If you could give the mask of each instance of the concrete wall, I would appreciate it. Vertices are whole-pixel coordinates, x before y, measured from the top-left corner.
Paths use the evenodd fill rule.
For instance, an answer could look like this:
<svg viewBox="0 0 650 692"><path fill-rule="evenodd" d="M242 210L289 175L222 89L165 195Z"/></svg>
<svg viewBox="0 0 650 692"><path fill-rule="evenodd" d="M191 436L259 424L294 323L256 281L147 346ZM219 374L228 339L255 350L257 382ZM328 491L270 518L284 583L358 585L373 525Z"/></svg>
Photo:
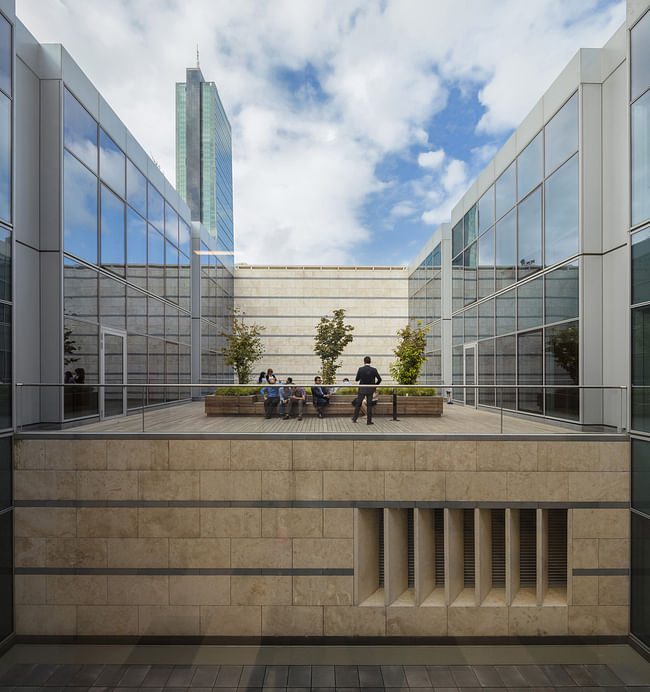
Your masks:
<svg viewBox="0 0 650 692"><path fill-rule="evenodd" d="M629 576L629 443L581 441L530 441L198 440L19 440L15 446L15 505L16 633L22 635L402 636L627 635ZM512 562L505 591L486 591L480 560L485 553L487 511L503 507L511 518L523 507L536 508L539 518L551 507L567 510L568 578L566 590L548 591L517 592ZM431 570L418 563L414 595L404 588L403 545L405 509L415 507L416 523L435 507L445 507L448 588L431 590ZM476 512L477 586L472 590L450 582L458 569L458 518L464 506ZM385 518L387 589L373 592L373 563L378 552L368 546L377 529L371 518L383 510ZM430 535L416 527L417 546L429 544ZM544 532L538 529L538 547L543 546Z"/></svg>
<svg viewBox="0 0 650 692"><path fill-rule="evenodd" d="M335 309L344 308L346 312L346 323L354 326L354 340L347 348L341 359L343 364L338 373L338 381L347 376L352 381L365 355L370 355L383 378L390 382L389 365L394 359L393 350L397 343L396 331L406 325L408 320L408 270L402 267L278 267L242 266L235 269L235 304L242 309L250 320L265 327L263 338L266 355L255 367L258 372L269 367L283 376L292 376L295 381L312 382L314 376L320 369L320 360L313 352L315 328L322 316L331 315Z"/></svg>

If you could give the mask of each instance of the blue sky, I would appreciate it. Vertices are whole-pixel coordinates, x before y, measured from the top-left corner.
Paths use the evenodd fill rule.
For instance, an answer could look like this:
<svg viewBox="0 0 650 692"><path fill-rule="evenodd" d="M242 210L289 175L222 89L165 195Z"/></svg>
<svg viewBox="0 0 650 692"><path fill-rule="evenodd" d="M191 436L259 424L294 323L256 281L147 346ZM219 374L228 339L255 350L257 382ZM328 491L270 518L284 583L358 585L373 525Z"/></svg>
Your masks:
<svg viewBox="0 0 650 692"><path fill-rule="evenodd" d="M174 81L184 81L185 68L194 64L197 42L205 78L216 82L233 127L236 262L275 264L402 264L410 261L440 222L445 221L457 200L580 47L600 47L624 20L625 2L610 0L360 0L191 0L17 0L17 14L41 42L62 42L133 133L174 183Z"/></svg>

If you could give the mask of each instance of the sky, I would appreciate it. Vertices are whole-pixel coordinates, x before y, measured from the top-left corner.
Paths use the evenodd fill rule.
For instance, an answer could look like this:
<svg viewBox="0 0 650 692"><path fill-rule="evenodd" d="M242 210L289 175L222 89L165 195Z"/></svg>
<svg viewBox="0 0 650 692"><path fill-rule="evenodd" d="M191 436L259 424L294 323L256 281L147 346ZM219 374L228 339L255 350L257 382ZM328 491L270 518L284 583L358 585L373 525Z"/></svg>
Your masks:
<svg viewBox="0 0 650 692"><path fill-rule="evenodd" d="M236 263L398 265L409 263L441 222L449 221L451 209L580 47L601 47L626 18L624 0L221 0L16 0L17 15L40 42L61 42L171 182L175 181L174 83L185 81L185 68L195 66L197 45L204 79L215 82L232 125L235 246Z"/></svg>

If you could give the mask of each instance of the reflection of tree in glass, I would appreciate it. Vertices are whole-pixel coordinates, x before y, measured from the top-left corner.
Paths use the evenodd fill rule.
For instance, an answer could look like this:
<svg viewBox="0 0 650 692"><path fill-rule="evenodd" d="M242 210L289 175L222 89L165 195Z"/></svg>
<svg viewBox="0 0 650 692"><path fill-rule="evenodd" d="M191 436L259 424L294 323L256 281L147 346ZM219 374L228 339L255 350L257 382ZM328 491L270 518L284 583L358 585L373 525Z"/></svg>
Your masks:
<svg viewBox="0 0 650 692"><path fill-rule="evenodd" d="M556 328L553 333L548 339L546 346L546 352L552 354L556 363L562 370L568 374L574 384L578 384L578 346L579 340L578 329L576 325L570 325L563 328Z"/></svg>
<svg viewBox="0 0 650 692"><path fill-rule="evenodd" d="M64 365L67 366L79 360L79 358L74 356L78 349L76 342L72 337L72 330L69 328L64 328Z"/></svg>

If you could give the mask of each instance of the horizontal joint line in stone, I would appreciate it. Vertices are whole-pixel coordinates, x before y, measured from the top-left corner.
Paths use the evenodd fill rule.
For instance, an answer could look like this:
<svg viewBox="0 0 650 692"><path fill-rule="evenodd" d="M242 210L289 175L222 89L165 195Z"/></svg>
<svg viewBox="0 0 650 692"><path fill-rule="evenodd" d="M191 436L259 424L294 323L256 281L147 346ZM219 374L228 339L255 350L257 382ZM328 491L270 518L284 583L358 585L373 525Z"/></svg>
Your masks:
<svg viewBox="0 0 650 692"><path fill-rule="evenodd" d="M346 568L71 568L24 567L15 569L15 575L93 575L126 576L154 575L163 576L273 576L354 576L354 569Z"/></svg>

